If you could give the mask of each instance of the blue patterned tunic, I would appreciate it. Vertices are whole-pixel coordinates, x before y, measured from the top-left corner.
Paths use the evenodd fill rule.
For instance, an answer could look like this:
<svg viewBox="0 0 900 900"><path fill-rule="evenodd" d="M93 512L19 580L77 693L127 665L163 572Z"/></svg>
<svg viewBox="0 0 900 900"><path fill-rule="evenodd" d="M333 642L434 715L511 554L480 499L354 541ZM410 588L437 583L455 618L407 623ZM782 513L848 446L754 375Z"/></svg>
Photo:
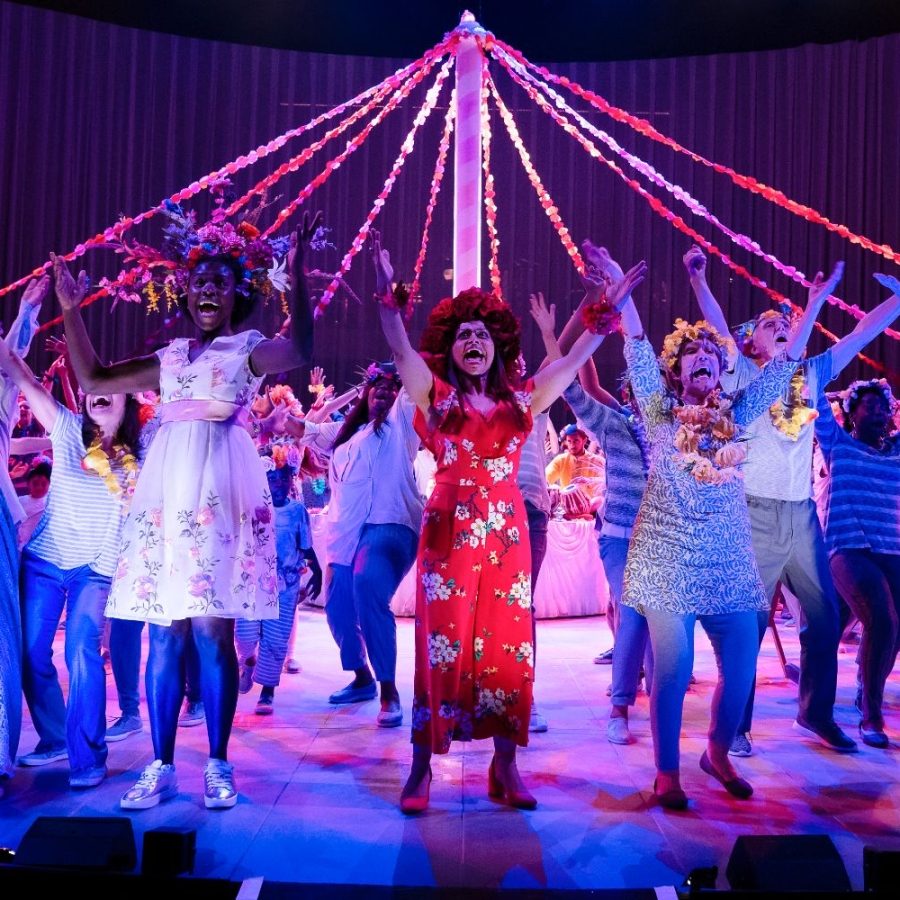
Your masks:
<svg viewBox="0 0 900 900"><path fill-rule="evenodd" d="M676 401L662 384L658 361L649 342L643 339L626 339L625 356L632 387L641 410L650 446L650 472L630 545L625 571L624 603L640 611L649 607L674 613L703 615L769 609L753 552L743 482L740 478L716 485L699 482L682 463L672 441L679 426L671 411ZM741 428L765 412L785 388L797 366L795 361L773 361L754 382L734 398L732 408L735 424Z"/></svg>

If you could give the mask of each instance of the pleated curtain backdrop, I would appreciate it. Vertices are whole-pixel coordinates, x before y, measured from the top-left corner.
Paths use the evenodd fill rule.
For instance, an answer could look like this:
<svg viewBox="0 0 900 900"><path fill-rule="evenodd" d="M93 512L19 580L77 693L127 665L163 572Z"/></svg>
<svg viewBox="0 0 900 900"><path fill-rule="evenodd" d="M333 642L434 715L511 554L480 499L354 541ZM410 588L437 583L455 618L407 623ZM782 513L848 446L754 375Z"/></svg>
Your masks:
<svg viewBox="0 0 900 900"><path fill-rule="evenodd" d="M50 250L65 251L127 214L145 210L185 185L384 78L408 60L348 57L239 46L134 30L0 1L0 278L5 285L42 262ZM900 35L871 40L759 53L628 62L552 64L550 68L583 84L706 157L747 173L877 241L900 246L900 116ZM657 346L676 316L699 316L680 259L691 243L551 121L494 65L493 71L503 97L516 116L524 143L573 236L602 242L626 265L645 257L651 275L636 297L649 334ZM871 277L874 271L897 272L895 266L734 186L731 181L589 110L583 100L571 103L630 150L692 193L727 224L810 275L844 258L848 267L838 295L868 310L885 295ZM580 296L578 280L518 161L498 115L491 118L504 291L523 319L525 353L531 367L542 358L541 342L527 314L529 292L540 291L558 306L559 327ZM383 183L425 93L421 86L313 196L308 206L325 211L335 248L313 254L311 265L334 271ZM356 380L360 367L387 354L371 296L375 281L365 252L356 259L347 280L363 304L339 294L316 329L316 359L339 389ZM421 133L378 223L401 275L409 278L416 258L448 92ZM148 316L142 308L100 301L87 314L100 354L110 360L151 349L160 341L188 331L183 321L164 328L164 314ZM452 172L448 172L434 220L423 282L426 308L450 291L444 272L451 266ZM712 260L709 280L734 325L768 305L767 297ZM761 278L802 304L804 290L686 214L686 220ZM342 137L276 188L282 203L291 199L346 143ZM597 357L602 381L611 387L622 368L621 341L612 337ZM236 178L237 189L245 189L302 147L294 142ZM111 251L93 251L81 261L95 280L118 269ZM882 336L870 352L896 371L900 366L899 344ZM839 336L851 331L856 321L830 307L822 322ZM275 307L260 311L251 324L272 333L281 323ZM0 319L11 321L18 299L18 293L0 299ZM158 218L137 231L138 238L159 242ZM29 360L40 369L49 361L41 346ZM420 308L410 325L416 339L425 317ZM847 377L868 377L869 369L856 363ZM652 191L682 214L669 194ZM298 387L307 375L300 371L289 379ZM828 346L816 335L813 351Z"/></svg>

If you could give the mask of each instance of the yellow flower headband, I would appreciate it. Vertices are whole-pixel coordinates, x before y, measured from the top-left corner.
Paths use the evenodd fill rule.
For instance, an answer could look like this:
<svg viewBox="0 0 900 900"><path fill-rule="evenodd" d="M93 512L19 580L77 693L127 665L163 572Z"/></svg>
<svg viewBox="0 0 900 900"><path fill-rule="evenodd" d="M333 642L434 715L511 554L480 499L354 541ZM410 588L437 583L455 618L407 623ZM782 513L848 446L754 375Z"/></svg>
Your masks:
<svg viewBox="0 0 900 900"><path fill-rule="evenodd" d="M733 340L729 337L724 337L708 322L703 319L692 325L679 317L675 322L674 330L664 339L662 351L660 355L660 360L671 372L675 368L681 348L685 343L704 339L708 339L718 347L725 356L734 351L735 347Z"/></svg>

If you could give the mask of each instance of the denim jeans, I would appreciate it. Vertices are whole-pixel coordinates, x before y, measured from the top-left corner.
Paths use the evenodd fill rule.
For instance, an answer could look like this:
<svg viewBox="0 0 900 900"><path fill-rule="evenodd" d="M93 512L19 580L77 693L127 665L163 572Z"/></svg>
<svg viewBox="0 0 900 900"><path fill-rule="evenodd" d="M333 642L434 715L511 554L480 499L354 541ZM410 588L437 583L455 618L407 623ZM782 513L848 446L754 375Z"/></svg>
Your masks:
<svg viewBox="0 0 900 900"><path fill-rule="evenodd" d="M416 558L417 535L410 527L397 524L366 524L363 528L352 564L348 566L329 564L325 609L329 627L339 648L342 669L352 671L366 667L367 653L378 681L395 681L397 655L396 624L390 603L394 593Z"/></svg>
<svg viewBox="0 0 900 900"><path fill-rule="evenodd" d="M695 624L698 618L712 645L718 669L718 680L711 706L711 720L708 734L709 742L721 748L729 748L734 738L753 683L758 646L755 613L751 611L710 615L680 614L648 608L645 612L654 654L654 670L650 701L651 720L656 766L661 771L678 771L680 756L679 747L684 700L693 666Z"/></svg>
<svg viewBox="0 0 900 900"><path fill-rule="evenodd" d="M608 620L613 617L617 623L614 633L614 644L612 666L612 685L611 702L613 706L634 706L642 661L644 663L647 686L652 685L653 657L648 637L647 619L634 609L621 604L624 581L624 569L630 541L626 538L601 535L599 541L600 554L610 593Z"/></svg>
<svg viewBox="0 0 900 900"><path fill-rule="evenodd" d="M88 565L64 571L27 550L22 555L20 586L24 644L23 691L39 740L37 749L41 751L67 748L71 770L104 766L107 757L105 707L106 697L105 672L100 650L105 604L112 579L94 572ZM52 654L52 645L64 608L66 612L65 658L69 676L68 703L64 700Z"/></svg>
<svg viewBox="0 0 900 900"><path fill-rule="evenodd" d="M836 551L831 557L830 564L836 585L863 627L858 655L862 716L862 724L883 730L884 724L882 708L885 683L893 668L898 652L898 639L900 635L900 555L876 553L866 549L850 549Z"/></svg>
<svg viewBox="0 0 900 900"><path fill-rule="evenodd" d="M532 598L543 561L546 554L549 513L543 511L529 502L524 500L525 509L528 525L531 556L531 578ZM532 630L533 639L532 644L535 662L536 664L536 616L532 599Z"/></svg>
<svg viewBox="0 0 900 900"><path fill-rule="evenodd" d="M839 608L814 501L781 501L747 495L754 553L767 596L771 601L779 581L783 581L799 601L803 614L798 630L801 651L798 714L808 722L822 725L832 721L838 671L837 658L840 635ZM738 731L745 734L751 730L754 691L752 691ZM759 645L765 635L768 624L768 612L760 612L757 621Z"/></svg>

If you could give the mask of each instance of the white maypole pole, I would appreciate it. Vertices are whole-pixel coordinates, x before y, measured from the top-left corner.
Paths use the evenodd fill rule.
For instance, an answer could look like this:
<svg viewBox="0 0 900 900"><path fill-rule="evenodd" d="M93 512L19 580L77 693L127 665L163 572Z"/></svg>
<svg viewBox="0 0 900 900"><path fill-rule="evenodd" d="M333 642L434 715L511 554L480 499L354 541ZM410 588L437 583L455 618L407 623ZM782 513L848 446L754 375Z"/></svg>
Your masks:
<svg viewBox="0 0 900 900"><path fill-rule="evenodd" d="M476 37L487 34L470 11L465 11L456 32L462 35L456 51L456 116L454 170L454 220L453 291L454 295L468 288L481 286L482 186L481 152L482 146L481 100L483 51Z"/></svg>

